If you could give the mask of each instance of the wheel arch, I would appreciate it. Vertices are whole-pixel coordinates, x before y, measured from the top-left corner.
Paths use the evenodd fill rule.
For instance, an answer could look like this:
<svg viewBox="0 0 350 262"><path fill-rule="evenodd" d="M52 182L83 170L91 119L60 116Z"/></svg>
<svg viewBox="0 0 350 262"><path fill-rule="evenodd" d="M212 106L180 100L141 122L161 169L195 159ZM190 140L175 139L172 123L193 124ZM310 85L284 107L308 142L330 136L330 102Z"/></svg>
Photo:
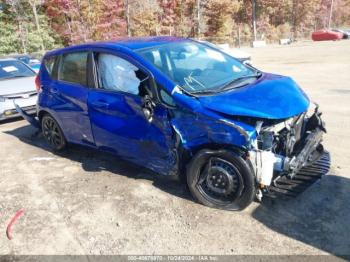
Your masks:
<svg viewBox="0 0 350 262"><path fill-rule="evenodd" d="M182 181L186 181L186 178L187 168L193 157L197 155L197 153L201 151L202 150L206 150L217 151L224 150L240 156L244 159L245 159L252 171L253 171L253 167L251 161L249 161L249 153L247 149L233 145L229 144L210 143L206 143L194 147L192 148L184 148L181 143L178 148L179 156L180 156L179 169L179 176Z"/></svg>
<svg viewBox="0 0 350 262"><path fill-rule="evenodd" d="M38 117L40 125L41 125L42 118L47 114L52 116L53 117L48 111L44 110L40 110L38 113Z"/></svg>
<svg viewBox="0 0 350 262"><path fill-rule="evenodd" d="M44 110L43 110L38 113L38 117L40 121L42 133L47 142L50 147L54 152L58 152L63 150L66 148L67 144L67 140L65 135L60 125L53 115L48 112Z"/></svg>
<svg viewBox="0 0 350 262"><path fill-rule="evenodd" d="M68 142L67 137L65 133L65 131L62 127L62 125L56 116L48 110L42 109L38 112L37 116L38 116L40 126L41 126L42 120L45 115L48 115L52 117L57 123L63 134L63 135Z"/></svg>
<svg viewBox="0 0 350 262"><path fill-rule="evenodd" d="M38 113L38 118L41 125L42 118L46 115L50 115L58 124L62 130L63 131L62 127L62 123L60 121L55 115L55 113L50 111L50 110L45 109L41 109Z"/></svg>
<svg viewBox="0 0 350 262"><path fill-rule="evenodd" d="M210 144L206 144L199 148L186 166L186 175L187 185L195 199L204 205L231 210L242 210L252 202L256 194L257 184L255 173L252 167L251 161L249 159L249 154L246 154L245 151L239 148L234 148L230 147L224 148L222 144L218 146ZM209 160L212 157L228 161L239 169L242 175L245 186L242 194L233 205L228 206L219 204L217 206L208 200L205 200L197 188L194 183L197 183L198 175L200 171ZM211 149L207 149L208 145Z"/></svg>

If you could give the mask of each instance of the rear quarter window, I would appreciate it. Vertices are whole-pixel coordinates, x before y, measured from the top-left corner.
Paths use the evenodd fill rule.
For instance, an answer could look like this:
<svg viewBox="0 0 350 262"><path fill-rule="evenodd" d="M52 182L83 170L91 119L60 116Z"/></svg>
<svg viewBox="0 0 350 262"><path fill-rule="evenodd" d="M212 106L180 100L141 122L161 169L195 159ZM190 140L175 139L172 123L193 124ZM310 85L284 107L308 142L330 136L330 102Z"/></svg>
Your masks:
<svg viewBox="0 0 350 262"><path fill-rule="evenodd" d="M64 54L62 57L58 74L58 80L64 81L66 82L78 84L83 86L87 86L87 67L88 53L86 52L75 52L77 53L72 53Z"/></svg>
<svg viewBox="0 0 350 262"><path fill-rule="evenodd" d="M44 64L45 68L50 76L51 78L53 71L56 60L56 56L51 56L53 57L48 57L44 59Z"/></svg>

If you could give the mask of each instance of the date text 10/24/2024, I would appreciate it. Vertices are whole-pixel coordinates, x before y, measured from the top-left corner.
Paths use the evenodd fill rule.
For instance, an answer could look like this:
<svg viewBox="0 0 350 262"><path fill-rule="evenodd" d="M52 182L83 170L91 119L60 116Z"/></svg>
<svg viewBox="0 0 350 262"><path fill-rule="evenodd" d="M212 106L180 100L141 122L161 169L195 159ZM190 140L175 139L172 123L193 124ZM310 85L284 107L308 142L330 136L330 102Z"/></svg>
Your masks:
<svg viewBox="0 0 350 262"><path fill-rule="evenodd" d="M168 255L164 256L160 255L141 255L137 256L128 256L128 261L216 261L219 259L215 256L199 255L194 256L192 255Z"/></svg>

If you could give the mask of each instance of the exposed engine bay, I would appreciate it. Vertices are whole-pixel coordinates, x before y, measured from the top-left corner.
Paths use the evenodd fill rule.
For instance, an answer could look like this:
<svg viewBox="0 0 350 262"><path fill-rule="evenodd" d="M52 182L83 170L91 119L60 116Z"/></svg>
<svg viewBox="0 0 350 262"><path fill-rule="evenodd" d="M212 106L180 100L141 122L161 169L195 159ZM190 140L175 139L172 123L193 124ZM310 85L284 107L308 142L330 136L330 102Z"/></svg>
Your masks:
<svg viewBox="0 0 350 262"><path fill-rule="evenodd" d="M257 181L261 188L267 188L281 177L285 176L291 179L305 166L311 165L323 155L324 151L322 144L322 137L326 130L317 105L315 107L295 117L278 121L257 121L256 126L258 136L255 141L254 148L250 153L250 158L253 164L256 174Z"/></svg>

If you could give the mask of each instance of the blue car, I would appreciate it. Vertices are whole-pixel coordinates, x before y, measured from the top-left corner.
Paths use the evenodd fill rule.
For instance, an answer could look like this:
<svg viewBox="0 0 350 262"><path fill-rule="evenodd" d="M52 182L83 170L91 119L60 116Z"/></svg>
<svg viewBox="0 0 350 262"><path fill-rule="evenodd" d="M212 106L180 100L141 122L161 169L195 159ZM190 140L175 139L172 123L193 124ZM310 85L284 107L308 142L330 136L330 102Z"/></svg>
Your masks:
<svg viewBox="0 0 350 262"><path fill-rule="evenodd" d="M317 105L312 104L307 96L291 78L262 72L233 58L222 51L194 40L172 37L124 38L113 42L98 42L64 48L46 53L36 82L39 93L37 105L37 117L33 118L17 107L25 118L42 130L43 135L54 151L64 150L68 143L78 144L113 153L126 160L149 169L163 175L177 175L185 179L194 198L201 203L211 207L229 210L242 210L254 200L277 193L293 194L299 190L301 182L311 183L329 170L329 159L321 144L323 135L326 131Z"/></svg>

